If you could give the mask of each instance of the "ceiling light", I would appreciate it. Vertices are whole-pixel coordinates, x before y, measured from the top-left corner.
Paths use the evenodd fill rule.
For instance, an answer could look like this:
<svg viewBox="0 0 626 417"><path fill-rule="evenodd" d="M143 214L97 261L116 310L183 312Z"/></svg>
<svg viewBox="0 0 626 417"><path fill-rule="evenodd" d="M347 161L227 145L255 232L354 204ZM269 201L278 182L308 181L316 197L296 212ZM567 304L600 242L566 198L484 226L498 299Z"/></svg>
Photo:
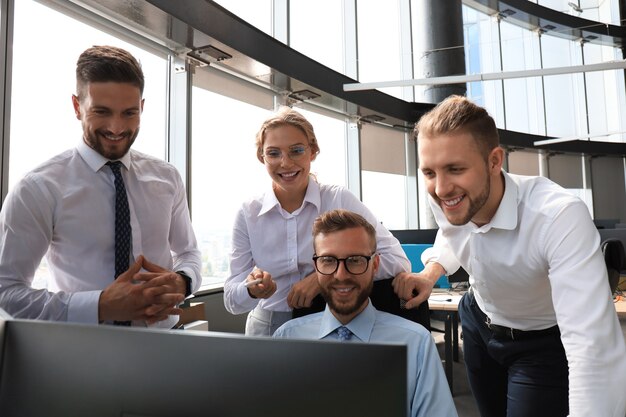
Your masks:
<svg viewBox="0 0 626 417"><path fill-rule="evenodd" d="M320 94L318 94L312 91L305 89L297 91L295 91L288 95L288 97L301 101L309 100L314 99L320 97Z"/></svg>

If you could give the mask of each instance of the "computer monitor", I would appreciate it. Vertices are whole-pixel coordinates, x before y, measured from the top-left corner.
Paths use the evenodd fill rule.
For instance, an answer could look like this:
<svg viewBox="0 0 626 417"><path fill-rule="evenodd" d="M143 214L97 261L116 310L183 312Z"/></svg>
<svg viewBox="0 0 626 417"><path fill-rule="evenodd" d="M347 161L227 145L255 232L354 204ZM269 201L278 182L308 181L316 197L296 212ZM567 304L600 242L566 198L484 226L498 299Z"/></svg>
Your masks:
<svg viewBox="0 0 626 417"><path fill-rule="evenodd" d="M437 235L438 229L398 229L389 231L398 239L401 244L433 244Z"/></svg>
<svg viewBox="0 0 626 417"><path fill-rule="evenodd" d="M157 330L23 320L0 320L4 338L1 342L0 410L3 417L77 416L104 417L116 416L137 417L193 416L204 415L224 417L259 416L286 417L301 416L407 416L407 351L404 345L364 344L247 337L235 334L176 330Z"/></svg>
<svg viewBox="0 0 626 417"><path fill-rule="evenodd" d="M412 265L412 271L417 272L424 267L419 257L426 246L433 246L438 229L399 229L390 231L399 241L402 245L405 252L411 261ZM436 287L449 288L451 284L466 283L470 280L468 274L462 267L454 273L446 277L440 278L435 285Z"/></svg>
<svg viewBox="0 0 626 417"><path fill-rule="evenodd" d="M597 229L612 229L616 227L616 224L620 222L620 219L594 219L593 221Z"/></svg>

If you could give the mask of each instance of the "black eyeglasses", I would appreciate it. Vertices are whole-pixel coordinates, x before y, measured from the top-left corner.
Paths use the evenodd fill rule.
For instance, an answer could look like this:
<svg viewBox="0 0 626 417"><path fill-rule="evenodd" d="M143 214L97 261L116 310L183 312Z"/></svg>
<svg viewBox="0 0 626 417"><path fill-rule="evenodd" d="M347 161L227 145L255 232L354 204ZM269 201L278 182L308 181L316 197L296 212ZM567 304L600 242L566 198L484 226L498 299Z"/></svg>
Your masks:
<svg viewBox="0 0 626 417"><path fill-rule="evenodd" d="M359 275L365 273L368 268L369 262L373 256L357 255L353 255L345 258L339 258L332 256L313 256L313 260L317 271L324 275L333 275L338 269L340 260L344 262L344 266L349 273L355 275Z"/></svg>

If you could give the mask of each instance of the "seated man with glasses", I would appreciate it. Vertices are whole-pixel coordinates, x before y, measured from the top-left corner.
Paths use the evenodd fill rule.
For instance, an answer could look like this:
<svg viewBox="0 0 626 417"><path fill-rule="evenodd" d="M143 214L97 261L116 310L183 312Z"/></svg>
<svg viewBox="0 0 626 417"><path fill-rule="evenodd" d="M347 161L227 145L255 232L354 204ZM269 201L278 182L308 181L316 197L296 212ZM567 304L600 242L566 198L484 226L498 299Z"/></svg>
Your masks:
<svg viewBox="0 0 626 417"><path fill-rule="evenodd" d="M336 340L351 342L382 343L389 342L406 344L408 353L407 381L410 416L457 416L457 414L436 348L430 333L421 325L394 315L376 310L369 299L373 284L373 278L379 266L379 258L376 252L376 233L374 227L358 214L340 209L326 212L319 216L313 224L314 263L321 292L327 304L326 309L322 312L290 320L277 329L273 336L277 338L290 338Z"/></svg>

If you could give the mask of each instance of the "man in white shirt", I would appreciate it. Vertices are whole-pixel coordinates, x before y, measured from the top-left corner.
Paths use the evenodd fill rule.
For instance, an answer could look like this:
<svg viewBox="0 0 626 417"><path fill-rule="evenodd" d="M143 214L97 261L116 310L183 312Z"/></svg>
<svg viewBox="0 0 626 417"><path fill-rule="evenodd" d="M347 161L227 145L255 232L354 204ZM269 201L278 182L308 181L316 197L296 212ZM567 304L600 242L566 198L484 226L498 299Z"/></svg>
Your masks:
<svg viewBox="0 0 626 417"><path fill-rule="evenodd" d="M340 340L348 342L401 343L407 346L408 362L407 376L408 398L408 408L412 417L456 417L457 414L436 348L430 333L421 325L398 316L376 310L369 299L380 260L376 245L376 230L363 216L347 210L335 209L322 214L313 222L314 254L313 259L321 292L327 304L324 311L288 321L276 330L273 337L330 340Z"/></svg>
<svg viewBox="0 0 626 417"><path fill-rule="evenodd" d="M500 147L496 124L484 109L459 96L451 96L422 118L417 125L419 163L430 195L429 201L439 228L435 246L423 254L425 269L419 274L403 274L394 281L396 291L409 297L415 290L420 294L406 304L410 307L430 293L433 284L442 273L452 274L461 266L469 273L471 289L461 300L459 311L463 333L464 357L472 390L482 416L532 417L585 416L624 417L626 410L626 348L611 298L606 269L600 250L600 237L583 202L546 178L514 175L503 171L504 150Z"/></svg>
<svg viewBox="0 0 626 417"><path fill-rule="evenodd" d="M14 317L87 323L110 323L171 328L177 322L180 302L200 285L201 258L190 221L183 183L177 170L168 163L130 149L138 133L144 101L142 97L144 78L140 65L128 51L108 46L95 46L83 52L77 61L77 94L71 96L76 116L83 126L83 139L77 147L54 157L27 174L8 195L0 213L0 306ZM31 286L35 272L46 253L50 275L47 289L35 290Z"/></svg>

